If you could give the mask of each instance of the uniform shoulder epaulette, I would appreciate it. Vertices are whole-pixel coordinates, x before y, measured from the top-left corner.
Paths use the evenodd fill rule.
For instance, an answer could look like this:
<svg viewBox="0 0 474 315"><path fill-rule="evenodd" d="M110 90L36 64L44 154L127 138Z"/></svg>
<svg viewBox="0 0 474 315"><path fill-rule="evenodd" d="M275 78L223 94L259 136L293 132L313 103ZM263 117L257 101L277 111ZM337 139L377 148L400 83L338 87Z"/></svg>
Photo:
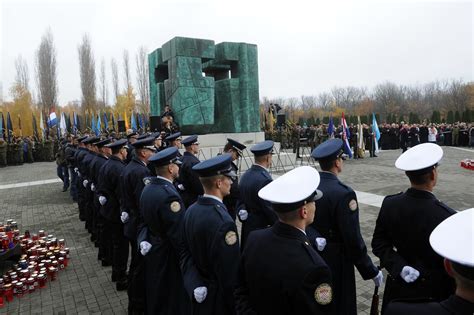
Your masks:
<svg viewBox="0 0 474 315"><path fill-rule="evenodd" d="M389 198L397 196L401 196L399 195L403 194L403 191L400 192L395 194L388 195L384 198Z"/></svg>
<svg viewBox="0 0 474 315"><path fill-rule="evenodd" d="M179 195L176 191L174 187L173 189L171 184L168 185L168 184L164 186L164 188L170 196L171 195L176 195L180 196Z"/></svg>
<svg viewBox="0 0 474 315"><path fill-rule="evenodd" d="M351 188L340 181L338 181L339 185L350 191L352 191L352 189Z"/></svg>
<svg viewBox="0 0 474 315"><path fill-rule="evenodd" d="M216 210L216 211L219 215L223 222L226 222L227 216L226 218L225 212L227 212L223 207L223 206L219 204L215 204L214 207Z"/></svg>
<svg viewBox="0 0 474 315"><path fill-rule="evenodd" d="M447 213L453 214L457 213L457 211L451 208L445 204L441 201L440 200L436 200L435 203L439 206L447 211L449 212Z"/></svg>

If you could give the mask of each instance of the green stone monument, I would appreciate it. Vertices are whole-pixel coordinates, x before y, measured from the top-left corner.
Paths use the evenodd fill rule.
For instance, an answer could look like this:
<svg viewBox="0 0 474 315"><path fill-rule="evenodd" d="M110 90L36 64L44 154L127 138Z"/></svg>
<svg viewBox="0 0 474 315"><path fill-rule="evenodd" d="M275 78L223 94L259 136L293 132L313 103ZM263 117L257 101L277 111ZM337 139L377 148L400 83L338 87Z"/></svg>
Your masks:
<svg viewBox="0 0 474 315"><path fill-rule="evenodd" d="M160 115L166 105L170 105L175 113L175 118L184 133L189 134L196 133L200 134L217 133L240 133L259 132L260 130L257 45L244 43L226 42L215 45L214 41L210 40L179 37L175 37L153 52L149 54L151 115Z"/></svg>

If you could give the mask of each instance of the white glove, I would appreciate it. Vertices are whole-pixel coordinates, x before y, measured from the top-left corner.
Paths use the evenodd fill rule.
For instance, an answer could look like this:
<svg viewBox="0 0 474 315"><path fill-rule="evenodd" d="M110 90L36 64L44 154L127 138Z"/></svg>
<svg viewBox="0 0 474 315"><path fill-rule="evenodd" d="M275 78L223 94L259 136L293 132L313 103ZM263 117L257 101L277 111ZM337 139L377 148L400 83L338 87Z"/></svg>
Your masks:
<svg viewBox="0 0 474 315"><path fill-rule="evenodd" d="M95 185L94 184L93 182L91 185L91 191L95 191L96 189Z"/></svg>
<svg viewBox="0 0 474 315"><path fill-rule="evenodd" d="M149 242L145 241L142 241L140 244L140 251L143 257L144 256L150 251L150 250L152 246Z"/></svg>
<svg viewBox="0 0 474 315"><path fill-rule="evenodd" d="M401 277L405 282L410 283L416 281L420 274L419 271L409 266L404 266L400 274Z"/></svg>
<svg viewBox="0 0 474 315"><path fill-rule="evenodd" d="M77 174L80 178L81 176L81 175L80 171L77 171Z"/></svg>
<svg viewBox="0 0 474 315"><path fill-rule="evenodd" d="M83 184L84 188L87 188L88 180L87 179L83 181Z"/></svg>
<svg viewBox="0 0 474 315"><path fill-rule="evenodd" d="M79 172L77 167L75 167L74 170L74 172L78 173Z"/></svg>
<svg viewBox="0 0 474 315"><path fill-rule="evenodd" d="M202 303L205 299L207 295L207 288L205 287L196 287L198 288L194 289L194 296L196 300L198 303Z"/></svg>
<svg viewBox="0 0 474 315"><path fill-rule="evenodd" d="M99 202L102 206L106 204L107 200L108 199L104 196L99 196Z"/></svg>
<svg viewBox="0 0 474 315"><path fill-rule="evenodd" d="M183 184L178 184L178 189L181 189L179 190L184 191L185 190L185 186L184 188Z"/></svg>
<svg viewBox="0 0 474 315"><path fill-rule="evenodd" d="M243 221L247 220L248 216L248 214L247 210L243 209L241 210L239 210L238 215L241 221Z"/></svg>
<svg viewBox="0 0 474 315"><path fill-rule="evenodd" d="M375 286L380 287L383 283L384 277L382 271L379 271L377 275L372 279L374 282Z"/></svg>
<svg viewBox="0 0 474 315"><path fill-rule="evenodd" d="M121 215L121 219L122 223L124 223L128 222L129 218L129 214L126 212L122 212Z"/></svg>
<svg viewBox="0 0 474 315"><path fill-rule="evenodd" d="M317 237L315 240L317 245L317 249L320 251L323 251L325 247L327 244L327 243L326 239L321 237Z"/></svg>

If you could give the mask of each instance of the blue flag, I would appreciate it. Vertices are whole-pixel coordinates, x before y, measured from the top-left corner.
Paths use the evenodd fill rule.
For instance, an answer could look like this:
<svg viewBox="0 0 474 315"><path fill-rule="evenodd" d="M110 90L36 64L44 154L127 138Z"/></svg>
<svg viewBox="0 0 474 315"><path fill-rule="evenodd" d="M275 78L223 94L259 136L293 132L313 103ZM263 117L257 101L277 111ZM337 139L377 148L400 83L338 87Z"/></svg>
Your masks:
<svg viewBox="0 0 474 315"><path fill-rule="evenodd" d="M96 131L96 122L94 118L94 116L95 115L91 114L91 131L94 132Z"/></svg>
<svg viewBox="0 0 474 315"><path fill-rule="evenodd" d="M94 129L96 136L99 136L101 132L101 124L100 111L97 117L97 121L96 128L95 131Z"/></svg>
<svg viewBox="0 0 474 315"><path fill-rule="evenodd" d="M1 117L0 124L0 138L4 139L4 120L3 113L0 113Z"/></svg>
<svg viewBox="0 0 474 315"><path fill-rule="evenodd" d="M108 126L108 123L107 114L104 112L103 116L104 128L104 129L107 133L109 128Z"/></svg>
<svg viewBox="0 0 474 315"><path fill-rule="evenodd" d="M372 130L374 139L375 147L375 152L377 152L379 151L378 142L381 136L380 133L378 125L376 119L375 115L373 112L372 126Z"/></svg>
<svg viewBox="0 0 474 315"><path fill-rule="evenodd" d="M73 113L73 121L72 130L75 136L76 134L77 136L78 124L78 118L76 113L74 111Z"/></svg>
<svg viewBox="0 0 474 315"><path fill-rule="evenodd" d="M131 127L133 131L137 131L138 127L137 129L137 125L134 113L132 110L131 119Z"/></svg>
<svg viewBox="0 0 474 315"><path fill-rule="evenodd" d="M141 114L138 114L138 121L139 127L140 129L145 130L143 120L143 118Z"/></svg>

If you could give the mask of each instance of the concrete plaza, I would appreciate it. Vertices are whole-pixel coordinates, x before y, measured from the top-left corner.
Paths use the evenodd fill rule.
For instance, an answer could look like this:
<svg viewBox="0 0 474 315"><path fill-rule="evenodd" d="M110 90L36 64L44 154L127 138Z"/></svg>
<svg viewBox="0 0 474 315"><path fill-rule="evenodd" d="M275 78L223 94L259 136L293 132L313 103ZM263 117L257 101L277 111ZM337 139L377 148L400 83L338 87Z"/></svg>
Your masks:
<svg viewBox="0 0 474 315"><path fill-rule="evenodd" d="M71 259L69 267L60 273L57 281L48 283L47 287L5 304L0 313L16 314L20 313L63 314L91 314L95 313L112 314L125 314L128 302L126 292L116 292L114 284L110 281L111 275L111 267L101 267L97 257L97 250L90 241L83 222L79 221L77 204L73 203L68 193L61 192L62 185L56 177L56 166L54 162L28 164L0 169L0 222L11 218L18 222L21 232L27 229L33 232L43 229L48 233L64 239L71 250ZM363 236L371 253L370 242L379 208L380 202L384 196L405 190L409 184L405 174L394 167L394 162L399 155L400 150L379 152L378 157L346 161L341 179L357 191L360 205L360 223ZM463 210L474 207L474 171L464 169L459 166L461 160L465 158L474 158L474 150L448 147L444 147L444 157L439 169L439 180L434 192L437 197L455 210ZM368 314L374 286L372 281L363 281L356 271L359 314Z"/></svg>

